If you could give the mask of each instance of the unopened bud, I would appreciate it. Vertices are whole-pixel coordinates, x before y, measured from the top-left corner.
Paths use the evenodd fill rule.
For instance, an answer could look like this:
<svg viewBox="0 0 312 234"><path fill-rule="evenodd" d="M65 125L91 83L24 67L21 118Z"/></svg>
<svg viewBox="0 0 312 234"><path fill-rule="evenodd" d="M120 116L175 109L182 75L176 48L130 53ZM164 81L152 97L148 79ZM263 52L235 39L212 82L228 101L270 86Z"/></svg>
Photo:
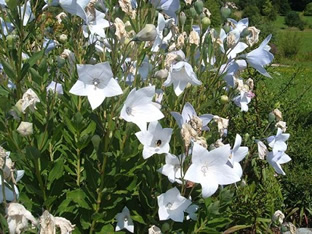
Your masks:
<svg viewBox="0 0 312 234"><path fill-rule="evenodd" d="M162 70L157 71L154 75L155 78L164 79L166 79L168 76L168 71L166 69L162 69Z"/></svg>
<svg viewBox="0 0 312 234"><path fill-rule="evenodd" d="M181 12L180 15L180 22L182 26L185 24L186 20L186 16L184 12Z"/></svg>
<svg viewBox="0 0 312 234"><path fill-rule="evenodd" d="M224 19L228 18L231 14L231 12L230 8L224 7L222 7L221 10L221 14Z"/></svg>
<svg viewBox="0 0 312 234"><path fill-rule="evenodd" d="M26 136L33 134L33 124L28 122L21 122L18 128L17 127L17 131L21 134L19 135Z"/></svg>
<svg viewBox="0 0 312 234"><path fill-rule="evenodd" d="M222 95L221 98L221 103L223 103L224 104L229 102L229 97L226 95Z"/></svg>
<svg viewBox="0 0 312 234"><path fill-rule="evenodd" d="M157 35L156 27L152 24L146 24L144 28L135 36L133 40L138 41L154 41Z"/></svg>
<svg viewBox="0 0 312 234"><path fill-rule="evenodd" d="M197 17L197 13L194 7L191 7L190 10L191 17L193 18Z"/></svg>
<svg viewBox="0 0 312 234"><path fill-rule="evenodd" d="M268 116L269 123L270 122L276 121L275 120L275 116L273 112L270 112Z"/></svg>
<svg viewBox="0 0 312 234"><path fill-rule="evenodd" d="M201 0L197 0L194 5L196 11L199 16L202 12L203 10L203 2Z"/></svg>
<svg viewBox="0 0 312 234"><path fill-rule="evenodd" d="M66 34L62 34L59 36L59 40L61 43L65 43L66 42L68 38Z"/></svg>
<svg viewBox="0 0 312 234"><path fill-rule="evenodd" d="M202 18L201 22L204 29L207 29L208 27L209 25L210 27L211 21L208 17L203 17L205 18Z"/></svg>

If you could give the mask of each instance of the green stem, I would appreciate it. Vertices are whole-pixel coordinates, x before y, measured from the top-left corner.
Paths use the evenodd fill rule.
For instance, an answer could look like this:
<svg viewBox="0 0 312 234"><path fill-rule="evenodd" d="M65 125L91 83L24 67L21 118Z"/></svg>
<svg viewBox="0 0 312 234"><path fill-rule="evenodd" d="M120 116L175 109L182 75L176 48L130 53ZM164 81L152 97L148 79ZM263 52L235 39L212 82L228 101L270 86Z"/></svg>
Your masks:
<svg viewBox="0 0 312 234"><path fill-rule="evenodd" d="M6 204L7 206L6 202L5 189L5 185L3 173L3 172L2 168L0 171L1 179L1 186L2 184L1 189L2 187L3 202L4 207L6 210Z"/></svg>

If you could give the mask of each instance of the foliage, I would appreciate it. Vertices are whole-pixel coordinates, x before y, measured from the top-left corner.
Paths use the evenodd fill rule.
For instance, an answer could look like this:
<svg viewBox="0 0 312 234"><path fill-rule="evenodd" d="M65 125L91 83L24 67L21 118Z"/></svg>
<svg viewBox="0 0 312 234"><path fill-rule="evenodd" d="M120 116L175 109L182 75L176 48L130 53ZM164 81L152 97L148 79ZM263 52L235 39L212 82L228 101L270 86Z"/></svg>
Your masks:
<svg viewBox="0 0 312 234"><path fill-rule="evenodd" d="M242 17L245 18L249 18L250 23L253 24L257 24L261 19L260 11L258 7L254 5L246 5L246 6L243 11Z"/></svg>
<svg viewBox="0 0 312 234"><path fill-rule="evenodd" d="M270 0L265 0L265 1L262 7L261 11L263 15L267 17L270 21L272 21L276 20L277 16L277 12L276 12L275 8Z"/></svg>
<svg viewBox="0 0 312 234"><path fill-rule="evenodd" d="M301 30L305 29L304 28L304 23L300 18L299 14L298 13L294 11L291 11L287 13L285 17L285 24L290 27L297 27Z"/></svg>
<svg viewBox="0 0 312 234"><path fill-rule="evenodd" d="M306 16L312 16L312 2L308 4L307 4L304 10L303 14Z"/></svg>
<svg viewBox="0 0 312 234"><path fill-rule="evenodd" d="M157 22L161 18L152 4L146 1L138 1L135 18L123 12L116 1L107 1L105 19L111 20L104 32L107 40L98 39L98 44L90 36L85 38L81 26L86 26L82 19L70 14L59 24L55 17L63 9L50 7L45 12L40 4L32 8L35 20L23 26L23 19L15 6L9 5L6 14L15 29L7 36L2 31L0 54L3 70L0 91L0 143L7 150L12 151L10 156L15 163L15 168L25 170L25 175L18 185L20 193L19 201L38 218L44 208L55 215L66 217L76 225L75 233L112 233L116 225L116 216L126 205L135 224L135 233L146 233L151 225L158 225L165 233L211 233L248 228L253 231L269 232L271 215L274 211L283 207L283 198L279 181L270 165L258 156L255 139L264 139L276 133L275 123L269 121L267 117L275 105L272 91L264 86L265 78L249 65L245 71L239 71L243 85L239 91L237 86L230 88L223 79L225 75L223 65L244 57L260 45L248 48L240 55L229 59L228 54L232 49L230 42L217 38L221 33L217 27L215 35L205 32L198 13L192 18L191 6L183 5L187 19L187 25L164 24L173 35L170 45L175 44L178 33L189 35L196 24L200 28L198 45L185 42L180 48L183 55L172 54L178 61L182 60L194 69L191 74L201 80L202 86L187 86L178 97L172 87L165 87L163 80L155 78L157 71L163 70L171 51L169 45L163 45L157 52L151 51L151 42L131 41L131 37L150 24ZM165 117L159 121L163 127L171 127L173 132L169 152L176 155L186 154L186 162L179 165L185 172L192 163L189 146L185 146L186 141L170 113L174 111L180 114L186 102L193 105L198 114L213 113L215 119L222 117L229 119L230 123L225 132L220 132L220 124L213 120L209 125L210 131L202 132L200 127L201 139L212 149L218 140L233 146L238 133L243 135L243 144L249 147L249 154L242 162L246 186L227 185L213 196L206 198L202 197L202 187L197 183L191 183L182 177L182 183L173 185L167 178L159 173L158 169L165 164L165 154L155 155L144 161L142 154L143 147L135 133L139 130L137 126L120 118L120 112L131 90L149 86L149 83L164 91L163 100L152 104L160 108ZM87 97L73 95L70 91L80 75L78 65L105 62L109 63L114 77L123 91L123 95L106 98L98 108L92 110ZM183 196L198 205L197 220L188 219L181 223L170 220L159 220L157 198L174 186L178 187ZM33 111L20 109L18 103L28 88L32 88L40 100ZM248 112L242 112L232 100L247 87L250 101ZM219 27L222 23L217 1L204 1L212 15L212 26ZM124 30L132 36L123 40L118 38L117 28L113 22L117 17L128 23ZM34 129L32 136L23 136L16 130L22 120L33 123ZM52 80L63 85L64 95L45 89ZM139 70L146 60L153 67L144 79ZM45 38L58 41L58 45L50 51L42 44ZM0 224L2 230L6 230L5 204L1 207ZM251 5L246 8L246 14L251 16L260 15L259 9ZM63 53L64 48L74 52L74 59ZM292 197L291 188L286 188L285 196ZM245 83L251 76L254 82L250 87ZM267 49L259 48L263 54L271 57ZM245 36L239 35L238 40L246 42ZM92 88L96 91L97 85L93 79ZM222 54L220 42L227 52ZM233 155L229 152L225 159L229 160ZM134 79L129 87L128 77ZM69 37L64 40L60 39L63 34ZM10 89L12 82L16 87ZM299 178L290 178L293 182ZM168 72L172 72L172 64Z"/></svg>
<svg viewBox="0 0 312 234"><path fill-rule="evenodd" d="M293 58L297 55L298 55L302 47L302 39L299 33L295 32L289 32L286 37L284 33L279 33L278 36L278 41L277 45L278 55L283 57L284 58Z"/></svg>

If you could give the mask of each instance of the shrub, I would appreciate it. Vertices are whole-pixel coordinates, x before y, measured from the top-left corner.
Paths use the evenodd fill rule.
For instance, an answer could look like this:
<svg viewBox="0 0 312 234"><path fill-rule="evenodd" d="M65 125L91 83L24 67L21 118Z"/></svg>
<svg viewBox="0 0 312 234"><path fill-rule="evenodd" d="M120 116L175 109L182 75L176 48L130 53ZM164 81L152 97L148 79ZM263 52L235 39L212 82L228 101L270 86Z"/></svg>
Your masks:
<svg viewBox="0 0 312 234"><path fill-rule="evenodd" d="M259 21L261 18L260 12L259 8L255 5L248 5L244 8L242 16L244 19L245 17L249 18L250 25L251 24L256 25Z"/></svg>
<svg viewBox="0 0 312 234"><path fill-rule="evenodd" d="M308 4L307 4L303 13L305 16L312 16L312 2Z"/></svg>
<svg viewBox="0 0 312 234"><path fill-rule="evenodd" d="M301 30L305 29L304 28L304 23L300 18L299 14L298 13L294 11L291 11L287 13L285 17L285 24L290 27L297 27Z"/></svg>

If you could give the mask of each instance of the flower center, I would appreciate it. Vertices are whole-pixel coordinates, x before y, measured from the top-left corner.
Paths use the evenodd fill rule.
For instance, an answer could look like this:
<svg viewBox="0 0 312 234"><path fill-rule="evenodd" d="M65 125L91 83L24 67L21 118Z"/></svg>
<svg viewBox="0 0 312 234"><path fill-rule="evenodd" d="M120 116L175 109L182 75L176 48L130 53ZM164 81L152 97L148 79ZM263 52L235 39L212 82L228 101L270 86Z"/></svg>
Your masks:
<svg viewBox="0 0 312 234"><path fill-rule="evenodd" d="M94 78L92 82L95 87L97 87L99 85L100 81L98 78Z"/></svg>
<svg viewBox="0 0 312 234"><path fill-rule="evenodd" d="M129 115L131 115L132 111L133 110L129 107L126 107L126 113Z"/></svg>
<svg viewBox="0 0 312 234"><path fill-rule="evenodd" d="M172 203L168 202L170 203L167 203L165 207L170 210L172 206Z"/></svg>
<svg viewBox="0 0 312 234"><path fill-rule="evenodd" d="M162 141L160 139L156 141L156 146L159 147L162 143Z"/></svg>
<svg viewBox="0 0 312 234"><path fill-rule="evenodd" d="M202 172L205 177L207 172L208 174L208 167L206 166L202 166L201 168L201 172Z"/></svg>
<svg viewBox="0 0 312 234"><path fill-rule="evenodd" d="M128 217L125 217L124 220L124 222L128 222Z"/></svg>

